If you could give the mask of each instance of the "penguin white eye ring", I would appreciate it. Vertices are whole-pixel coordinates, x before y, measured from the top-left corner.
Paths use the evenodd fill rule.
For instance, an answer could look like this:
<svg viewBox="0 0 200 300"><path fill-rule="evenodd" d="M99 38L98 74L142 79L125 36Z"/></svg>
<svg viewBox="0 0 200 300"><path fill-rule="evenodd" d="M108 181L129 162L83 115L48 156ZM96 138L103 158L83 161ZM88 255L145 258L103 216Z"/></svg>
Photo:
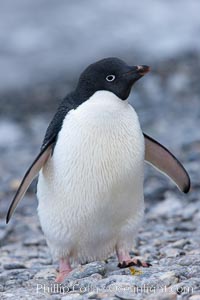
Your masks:
<svg viewBox="0 0 200 300"><path fill-rule="evenodd" d="M59 272L55 282L62 282L72 269L71 263L76 262L83 263L98 260L104 260L116 252L120 269L134 265L145 267L151 266L148 262L138 260L130 257L129 251L132 247L134 236L140 227L144 209L144 195L143 191L144 165L145 160L170 177L177 185L181 191L187 193L190 188L190 178L183 166L170 151L155 140L142 132L137 115L133 107L126 101L131 91L131 87L151 69L147 65L136 65L130 66L118 58L107 58L90 65L81 75L76 88L63 99L46 132L40 152L26 173L14 198L9 208L6 219L8 223L17 205L24 195L35 176L39 175L37 187L38 207L38 213L42 228L54 258L59 260Z"/></svg>
<svg viewBox="0 0 200 300"><path fill-rule="evenodd" d="M112 75L108 75L106 78L107 81L110 82L114 81L115 79L115 75L111 74Z"/></svg>

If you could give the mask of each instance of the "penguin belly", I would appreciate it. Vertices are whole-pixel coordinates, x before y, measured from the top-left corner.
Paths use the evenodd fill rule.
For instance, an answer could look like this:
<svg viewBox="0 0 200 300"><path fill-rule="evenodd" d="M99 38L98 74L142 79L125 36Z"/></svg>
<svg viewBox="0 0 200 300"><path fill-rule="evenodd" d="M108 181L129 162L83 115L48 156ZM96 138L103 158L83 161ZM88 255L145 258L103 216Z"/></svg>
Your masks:
<svg viewBox="0 0 200 300"><path fill-rule="evenodd" d="M101 91L95 93L89 100L67 114L63 122L52 156L43 168L39 175L37 191L38 203L38 213L42 228L54 258L64 258L69 256L72 262L84 263L88 261L105 259L112 254L117 246L130 250L133 243L133 239L142 218L144 209L143 191L144 157L144 140L136 112L127 102L120 99L111 92Z"/></svg>

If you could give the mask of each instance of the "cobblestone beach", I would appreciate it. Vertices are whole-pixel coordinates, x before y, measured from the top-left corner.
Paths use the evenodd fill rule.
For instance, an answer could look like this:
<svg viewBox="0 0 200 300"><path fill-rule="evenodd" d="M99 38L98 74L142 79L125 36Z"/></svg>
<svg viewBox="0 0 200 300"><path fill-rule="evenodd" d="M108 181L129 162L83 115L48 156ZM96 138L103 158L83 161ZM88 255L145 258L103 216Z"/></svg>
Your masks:
<svg viewBox="0 0 200 300"><path fill-rule="evenodd" d="M35 185L33 183L9 224L5 224L6 211L19 183L24 171L37 153L48 123L58 103L58 99L64 88L64 83L54 87L57 95L51 93L52 89L42 86L39 93L33 88L22 93L16 92L15 96L19 101L19 107L24 109L14 110L12 104L12 96L8 94L2 95L0 129L0 153L1 157L0 174L0 288L1 299L60 299L64 300L77 299L116 299L186 299L195 300L200 299L200 176L199 168L200 164L200 142L199 133L200 121L199 100L200 90L196 70L200 68L199 55L192 53L187 53L182 58L178 57L173 60L166 60L158 65L154 64L152 74L138 84L130 98L140 117L142 129L167 146L182 162L190 175L192 184L190 193L186 195L180 193L178 189L166 178L148 165L145 171L145 201L146 207L144 221L132 250L131 254L151 262L152 267L146 268L118 269L116 256L111 257L106 261L98 261L76 267L62 285L55 285L54 281L56 276L57 262L53 263L37 217L37 202L35 194ZM43 91L43 103L39 95ZM26 95L30 96L27 104Z"/></svg>

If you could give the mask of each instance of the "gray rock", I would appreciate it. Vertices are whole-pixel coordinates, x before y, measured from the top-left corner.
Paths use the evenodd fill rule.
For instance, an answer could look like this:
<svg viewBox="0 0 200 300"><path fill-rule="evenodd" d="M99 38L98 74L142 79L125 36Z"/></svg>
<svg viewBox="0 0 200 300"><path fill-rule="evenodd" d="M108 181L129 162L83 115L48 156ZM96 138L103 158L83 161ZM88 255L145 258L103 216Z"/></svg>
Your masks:
<svg viewBox="0 0 200 300"><path fill-rule="evenodd" d="M163 201L157 204L156 206L152 207L151 212L150 214L157 217L160 216L174 215L180 215L182 210L183 206L179 199L173 195L169 193L166 194L166 199Z"/></svg>
<svg viewBox="0 0 200 300"><path fill-rule="evenodd" d="M49 297L49 300L61 300L61 296L59 295L53 295Z"/></svg>
<svg viewBox="0 0 200 300"><path fill-rule="evenodd" d="M98 262L93 262L77 268L71 272L70 277L76 279L84 278L96 273L101 274L99 275L104 275L106 272L106 264L104 262L100 262L96 261Z"/></svg>
<svg viewBox="0 0 200 300"><path fill-rule="evenodd" d="M165 256L170 258L171 257L178 257L180 254L181 250L167 247L160 249L160 253L163 255L165 255Z"/></svg>
<svg viewBox="0 0 200 300"><path fill-rule="evenodd" d="M67 295L63 297L62 296L62 300L80 300L84 298L79 294L77 293L72 293L74 294Z"/></svg>
<svg viewBox="0 0 200 300"><path fill-rule="evenodd" d="M11 228L9 231L7 226L7 228L3 227L2 229L0 226L0 241L2 245L5 239L9 233L10 231L11 233Z"/></svg>
<svg viewBox="0 0 200 300"><path fill-rule="evenodd" d="M183 232L188 231L195 231L196 229L196 227L192 224L189 222L184 222L182 223L181 223L175 226L174 229L176 231L185 231Z"/></svg>
<svg viewBox="0 0 200 300"><path fill-rule="evenodd" d="M46 245L46 241L45 241L44 237L43 237L39 235L40 236L33 236L26 238L23 244L25 245L23 246L32 246L37 245L35 246L42 245Z"/></svg>
<svg viewBox="0 0 200 300"><path fill-rule="evenodd" d="M184 296L189 296L195 293L196 290L199 290L200 285L199 278L195 278L196 277L192 278L191 280L191 278L187 280L183 280L183 281L173 286L173 290L177 292L177 294Z"/></svg>
<svg viewBox="0 0 200 300"><path fill-rule="evenodd" d="M178 240L170 245L173 247L183 249L183 248L186 244L190 244L190 241L186 239L182 239Z"/></svg>
<svg viewBox="0 0 200 300"><path fill-rule="evenodd" d="M43 269L42 269L34 275L34 277L36 280L40 279L38 280L45 279L49 280L53 279L54 280L56 276L56 271L55 269L51 267L49 269L48 267Z"/></svg>
<svg viewBox="0 0 200 300"><path fill-rule="evenodd" d="M175 300L177 299L177 295L176 292L171 292L173 291L168 290L168 293L167 291L163 293L164 292L159 292L159 291L155 293L154 293L151 295L147 295L146 298L148 300Z"/></svg>
<svg viewBox="0 0 200 300"><path fill-rule="evenodd" d="M118 299L127 300L135 300L136 298L136 294L131 292L116 292L115 295Z"/></svg>
<svg viewBox="0 0 200 300"><path fill-rule="evenodd" d="M0 284L4 285L8 278L6 275L7 274L1 274L0 277Z"/></svg>
<svg viewBox="0 0 200 300"><path fill-rule="evenodd" d="M193 205L189 205L182 213L182 220L188 220L186 221L193 219L195 216L196 212L198 212L198 207L197 207Z"/></svg>
<svg viewBox="0 0 200 300"><path fill-rule="evenodd" d="M89 292L87 295L87 298L90 299L97 299L98 295L97 297L98 294L97 293L92 291L93 292Z"/></svg>
<svg viewBox="0 0 200 300"><path fill-rule="evenodd" d="M0 285L0 292L3 292L4 291L4 287L1 283Z"/></svg>
<svg viewBox="0 0 200 300"><path fill-rule="evenodd" d="M5 265L3 266L5 270L20 269L25 269L26 267L24 264L20 263L11 263L7 264L3 264Z"/></svg>
<svg viewBox="0 0 200 300"><path fill-rule="evenodd" d="M194 266L192 265L196 266L196 265L200 266L200 257L193 255L191 256L187 256L178 260L177 263L182 266Z"/></svg>

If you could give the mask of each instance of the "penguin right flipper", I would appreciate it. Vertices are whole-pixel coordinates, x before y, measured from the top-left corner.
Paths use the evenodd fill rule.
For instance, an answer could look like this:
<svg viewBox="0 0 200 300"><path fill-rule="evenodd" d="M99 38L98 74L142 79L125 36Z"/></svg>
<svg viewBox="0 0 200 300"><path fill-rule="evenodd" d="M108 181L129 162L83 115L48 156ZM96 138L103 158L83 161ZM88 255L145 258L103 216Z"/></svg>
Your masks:
<svg viewBox="0 0 200 300"><path fill-rule="evenodd" d="M38 174L39 172L46 162L51 154L52 150L53 142L54 144L53 140L50 140L42 149L25 174L19 187L13 199L8 211L6 218L6 223L8 223L15 209L19 202L23 197L33 180Z"/></svg>
<svg viewBox="0 0 200 300"><path fill-rule="evenodd" d="M162 172L170 177L176 184L182 192L187 193L189 192L190 188L190 180L189 176L187 172L183 166L173 154L166 148L158 142L149 136L143 133L144 134L145 142L145 160L157 168Z"/></svg>

